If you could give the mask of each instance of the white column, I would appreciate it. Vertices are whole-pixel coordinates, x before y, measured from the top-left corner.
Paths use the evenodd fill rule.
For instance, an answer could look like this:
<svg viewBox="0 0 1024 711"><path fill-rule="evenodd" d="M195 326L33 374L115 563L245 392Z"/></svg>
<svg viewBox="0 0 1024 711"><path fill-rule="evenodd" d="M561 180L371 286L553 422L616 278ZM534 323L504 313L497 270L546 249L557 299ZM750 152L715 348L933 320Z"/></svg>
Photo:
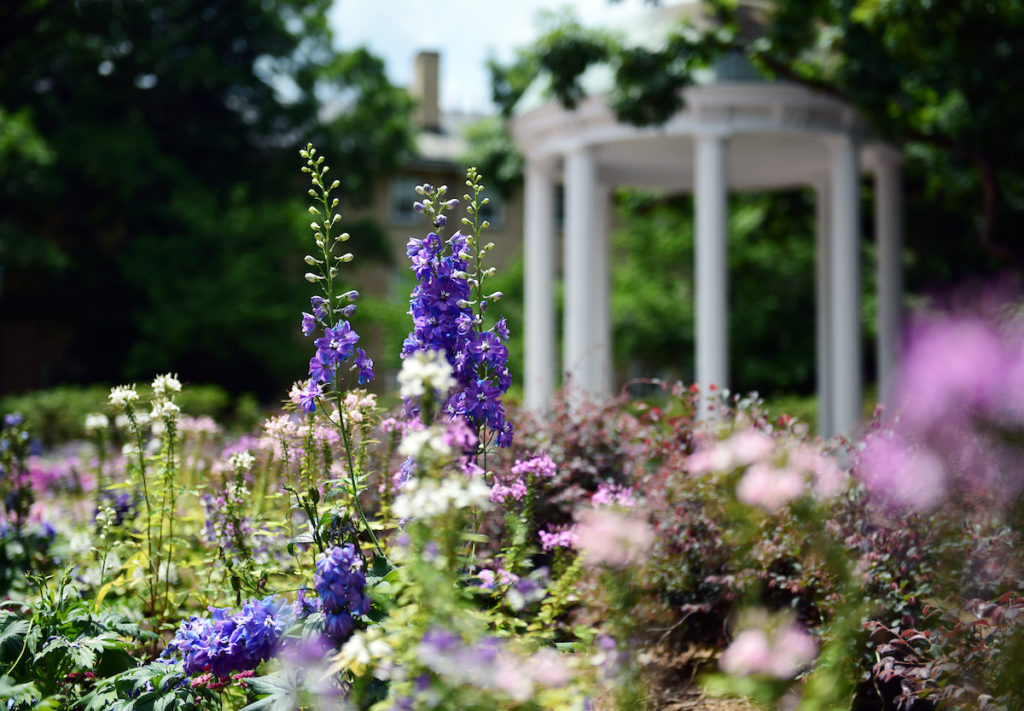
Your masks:
<svg viewBox="0 0 1024 711"><path fill-rule="evenodd" d="M728 387L729 359L728 341L727 206L726 149L724 136L719 135L701 135L695 139L695 268L696 381L705 394L713 383L720 388Z"/></svg>
<svg viewBox="0 0 1024 711"><path fill-rule="evenodd" d="M565 158L564 182L565 209L564 258L563 270L564 280L564 372L570 376L575 387L587 392L595 390L592 368L593 355L591 348L593 341L591 313L593 307L591 281L594 263L592 238L595 226L596 167L593 153L585 146L569 152Z"/></svg>
<svg viewBox="0 0 1024 711"><path fill-rule="evenodd" d="M613 349L611 315L610 233L612 221L613 191L609 187L602 185L597 188L594 206L595 220L592 248L594 261L591 279L593 312L592 333L594 345L593 361L594 367L594 385L601 394L611 394L613 385Z"/></svg>
<svg viewBox="0 0 1024 711"><path fill-rule="evenodd" d="M823 437L828 437L835 433L831 420L832 412L831 385L832 380L830 347L831 331L831 319L829 298L830 280L829 192L827 179L823 179L815 187L816 245L816 382L818 401L818 431Z"/></svg>
<svg viewBox="0 0 1024 711"><path fill-rule="evenodd" d="M831 383L832 413L830 422L835 432L848 433L861 419L862 389L862 372L860 310L861 301L860 278L859 170L856 144L850 136L834 136L829 140L830 152L830 265L831 277L829 298L832 324L831 343Z"/></svg>
<svg viewBox="0 0 1024 711"><path fill-rule="evenodd" d="M901 158L898 152L887 147L877 152L874 176L875 199L874 203L877 262L876 281L878 309L877 367L879 395L884 397L888 391L891 378L899 362L902 324L902 211Z"/></svg>
<svg viewBox="0 0 1024 711"><path fill-rule="evenodd" d="M524 345L524 402L527 408L537 410L546 406L554 390L555 360L555 237L554 182L534 161L527 161L524 172L524 308L525 312Z"/></svg>

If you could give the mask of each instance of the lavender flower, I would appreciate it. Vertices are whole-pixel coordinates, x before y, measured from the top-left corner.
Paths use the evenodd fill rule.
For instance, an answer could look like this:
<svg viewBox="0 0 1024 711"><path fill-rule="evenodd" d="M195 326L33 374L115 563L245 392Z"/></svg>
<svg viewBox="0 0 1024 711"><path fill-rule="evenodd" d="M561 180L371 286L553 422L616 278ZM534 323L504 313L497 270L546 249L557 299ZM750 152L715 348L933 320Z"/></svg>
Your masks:
<svg viewBox="0 0 1024 711"><path fill-rule="evenodd" d="M211 617L192 617L182 623L164 653L164 657L181 656L185 673L191 676L208 672L219 678L227 677L231 672L252 670L275 654L284 630L290 622L291 610L286 600L269 596L261 600L248 600L238 613L232 615L229 608L209 608Z"/></svg>
<svg viewBox="0 0 1024 711"><path fill-rule="evenodd" d="M299 408L308 413L315 411L316 398L323 394L322 384L335 382L342 364L353 360L351 368L357 371L359 384L363 385L374 379L373 364L362 349L355 349L359 336L348 321L355 309L355 304L335 305L335 299L353 302L359 294L353 290L338 294L334 294L335 280L340 264L353 260L351 254L336 255L335 248L348 239L347 233L332 237L331 228L340 218L340 214L332 213L339 203L339 197L331 199L330 194L339 184L338 180L329 186L323 181L328 168L311 144L299 153L307 161L303 171L310 174L313 187L309 192L320 203L309 208L311 214L324 216L323 225L315 221L310 224L320 256L306 255L305 262L318 271L306 274L307 281L321 286L323 294L311 297L312 313L302 312L301 331L307 337L320 332L320 336L314 340L316 351L309 363L310 379L299 400Z"/></svg>
<svg viewBox="0 0 1024 711"><path fill-rule="evenodd" d="M349 637L354 629L355 617L368 614L372 602L364 593L366 579L361 570L362 562L351 543L341 547L335 547L316 563L316 573L314 585L320 600L321 609L324 615L325 635L337 643L341 643Z"/></svg>
<svg viewBox="0 0 1024 711"><path fill-rule="evenodd" d="M403 345L403 359L422 352L443 353L452 369L455 387L441 407L451 418L466 417L477 431L489 430L499 446L510 446L512 439L512 426L507 422L501 397L511 385L511 375L507 365L508 324L502 319L488 330L482 328L485 303L473 290L479 291L484 274L478 273L480 259L487 249L477 250L468 237L458 231L445 241L434 231L422 239L410 239L407 249L417 281L410 300L413 329ZM427 197L420 205L432 219L435 227L439 229L446 223L444 211L452 209L458 201L443 200L444 186L435 190L430 186L420 186L419 191ZM474 313L473 304L479 304L480 314ZM407 400L410 413L415 406Z"/></svg>

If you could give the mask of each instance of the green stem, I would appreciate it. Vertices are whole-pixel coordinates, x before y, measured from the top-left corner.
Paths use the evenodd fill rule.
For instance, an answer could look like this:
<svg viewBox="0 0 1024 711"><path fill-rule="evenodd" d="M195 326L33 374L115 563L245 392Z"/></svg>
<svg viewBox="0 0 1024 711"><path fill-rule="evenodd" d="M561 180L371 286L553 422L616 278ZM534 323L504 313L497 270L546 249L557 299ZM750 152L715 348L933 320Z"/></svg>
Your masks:
<svg viewBox="0 0 1024 711"><path fill-rule="evenodd" d="M345 420L344 415L343 403L340 391L336 391L336 397L338 406L339 424L342 433L350 480L353 504L365 528L372 540L377 553L386 559L384 552L374 532L367 519L359 501L359 490L351 451L352 447L351 440Z"/></svg>

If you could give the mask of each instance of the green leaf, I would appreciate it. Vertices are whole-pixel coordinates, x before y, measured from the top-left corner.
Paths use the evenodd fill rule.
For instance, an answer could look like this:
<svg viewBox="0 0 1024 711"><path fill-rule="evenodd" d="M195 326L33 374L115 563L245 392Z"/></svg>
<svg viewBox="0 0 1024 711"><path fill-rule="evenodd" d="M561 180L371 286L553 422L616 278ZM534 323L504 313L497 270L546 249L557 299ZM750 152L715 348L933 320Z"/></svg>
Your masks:
<svg viewBox="0 0 1024 711"><path fill-rule="evenodd" d="M25 645L25 641L32 624L27 620L19 619L12 615L5 626L0 631L0 661L13 661Z"/></svg>

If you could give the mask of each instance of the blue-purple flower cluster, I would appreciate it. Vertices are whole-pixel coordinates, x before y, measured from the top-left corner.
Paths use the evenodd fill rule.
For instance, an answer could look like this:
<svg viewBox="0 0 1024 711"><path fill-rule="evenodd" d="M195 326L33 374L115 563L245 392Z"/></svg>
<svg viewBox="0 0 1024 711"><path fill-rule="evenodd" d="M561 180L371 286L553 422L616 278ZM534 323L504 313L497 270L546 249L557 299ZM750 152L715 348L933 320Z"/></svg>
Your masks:
<svg viewBox="0 0 1024 711"><path fill-rule="evenodd" d="M505 447L512 443L513 427L506 419L501 398L512 382L508 364L508 329L504 317L488 330L478 330L478 320L471 306L473 295L468 275L471 248L466 237L458 231L445 241L432 231L425 239L410 239L407 249L417 281L411 296L411 313L414 327L403 346L402 356L406 357L418 351L443 351L452 368L457 385L444 404L444 409L450 417L466 417L476 427L483 425L496 434L497 445ZM486 302L481 302L481 311L486 310Z"/></svg>
<svg viewBox="0 0 1024 711"><path fill-rule="evenodd" d="M93 515L93 521L96 521L100 508L108 507L114 511L114 517L110 524L115 527L121 525L125 522L133 520L137 515L140 498L136 492L104 490L99 495L100 506L95 509Z"/></svg>
<svg viewBox="0 0 1024 711"><path fill-rule="evenodd" d="M371 602L364 592L366 580L361 568L362 561L351 544L332 549L316 563L315 589L319 597L321 609L324 616L324 632L327 637L339 644L347 639L354 629L355 617L369 614Z"/></svg>
<svg viewBox="0 0 1024 711"><path fill-rule="evenodd" d="M252 670L275 654L283 632L291 621L291 607L285 599L269 596L261 600L252 599L246 602L238 613L232 614L230 608L209 608L212 617L194 617L182 622L164 654L165 658L181 655L184 672L190 676L209 672L220 679L234 672Z"/></svg>
<svg viewBox="0 0 1024 711"><path fill-rule="evenodd" d="M327 317L330 306L322 296L314 296L311 300L312 314L302 312L302 333L308 337L320 328L324 334L314 341L317 351L310 361L309 368L310 379L299 400L299 407L306 412L314 412L317 398L323 395L323 384L334 382L338 367L352 359L352 369L358 371L358 384L363 385L368 383L374 378L373 363L362 348L355 348L360 337L346 319L355 311L355 303L350 303L337 311L339 318L332 324ZM350 291L340 297L352 301L359 295L356 291Z"/></svg>

